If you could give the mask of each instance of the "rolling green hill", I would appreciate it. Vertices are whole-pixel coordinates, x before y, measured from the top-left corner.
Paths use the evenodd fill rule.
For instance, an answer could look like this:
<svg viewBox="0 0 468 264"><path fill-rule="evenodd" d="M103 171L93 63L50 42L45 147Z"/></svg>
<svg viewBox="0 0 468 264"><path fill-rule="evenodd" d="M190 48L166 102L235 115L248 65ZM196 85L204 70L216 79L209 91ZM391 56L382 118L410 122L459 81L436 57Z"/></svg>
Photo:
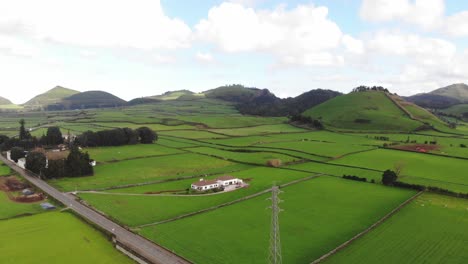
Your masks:
<svg viewBox="0 0 468 264"><path fill-rule="evenodd" d="M78 93L64 99L61 103L65 109L73 109L94 108L113 107L126 105L126 101L112 94L102 91L88 91L86 92Z"/></svg>
<svg viewBox="0 0 468 264"><path fill-rule="evenodd" d="M60 103L63 99L68 97L79 93L79 91L74 90L66 88L60 86L56 86L56 87L42 94L38 95L30 100L24 104L24 106L29 107L37 107L41 108L46 107L49 105Z"/></svg>
<svg viewBox="0 0 468 264"><path fill-rule="evenodd" d="M153 99L166 101L167 100L176 100L182 97L186 96L190 96L195 95L195 93L188 90L179 90L175 91L169 91L163 94L155 96L147 97Z"/></svg>
<svg viewBox="0 0 468 264"><path fill-rule="evenodd" d="M430 93L430 94L443 96L451 98L457 99L463 102L468 102L468 85L467 85L463 83L458 83L460 84L453 84L446 87L440 88L431 92Z"/></svg>
<svg viewBox="0 0 468 264"><path fill-rule="evenodd" d="M412 119L402 110L383 92L370 91L368 92L356 92L336 97L304 112L304 115L319 119L328 127L347 130L382 131L412 131L422 126L421 122Z"/></svg>

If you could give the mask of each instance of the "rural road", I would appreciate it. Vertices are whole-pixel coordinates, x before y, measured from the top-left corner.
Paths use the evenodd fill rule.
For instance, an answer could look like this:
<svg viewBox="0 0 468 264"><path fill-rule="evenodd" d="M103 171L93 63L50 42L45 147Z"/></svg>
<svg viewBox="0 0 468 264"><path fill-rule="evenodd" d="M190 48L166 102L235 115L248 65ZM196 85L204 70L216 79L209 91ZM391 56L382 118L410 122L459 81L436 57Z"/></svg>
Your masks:
<svg viewBox="0 0 468 264"><path fill-rule="evenodd" d="M0 155L0 160L22 176L38 188L42 190L50 196L64 204L84 218L102 228L110 233L114 234L115 238L118 242L152 263L157 264L185 264L190 262L175 254L149 241L142 237L131 232L100 214L63 193L36 177L30 172L22 169L12 162Z"/></svg>

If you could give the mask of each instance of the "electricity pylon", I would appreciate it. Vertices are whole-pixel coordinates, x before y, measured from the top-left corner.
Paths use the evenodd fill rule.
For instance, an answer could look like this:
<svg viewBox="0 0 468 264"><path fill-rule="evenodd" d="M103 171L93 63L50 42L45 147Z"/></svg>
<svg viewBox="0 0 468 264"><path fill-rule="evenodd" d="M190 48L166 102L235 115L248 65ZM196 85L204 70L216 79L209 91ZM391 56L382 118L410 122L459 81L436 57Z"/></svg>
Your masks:
<svg viewBox="0 0 468 264"><path fill-rule="evenodd" d="M271 198L272 204L271 208L272 212L271 223L270 240L270 244L269 263L274 264L281 264L282 262L281 244L280 237L279 218L279 214L281 210L278 204L282 201L278 198L278 194L281 192L278 186L274 186L272 189L272 196Z"/></svg>

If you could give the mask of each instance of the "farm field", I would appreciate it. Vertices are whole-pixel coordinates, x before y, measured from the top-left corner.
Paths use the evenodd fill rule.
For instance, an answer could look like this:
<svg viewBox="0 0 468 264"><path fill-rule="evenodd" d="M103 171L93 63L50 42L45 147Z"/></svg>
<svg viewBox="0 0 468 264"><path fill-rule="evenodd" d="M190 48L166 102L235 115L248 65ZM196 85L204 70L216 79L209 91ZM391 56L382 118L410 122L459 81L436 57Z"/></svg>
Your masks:
<svg viewBox="0 0 468 264"><path fill-rule="evenodd" d="M305 182L284 188L280 196L284 202L280 205L284 210L281 214L281 236L283 248L283 263L308 263L345 241L356 233L361 231L414 194L414 192L389 188L371 184L366 184L328 177L320 177ZM268 251L270 211L265 209L270 205L266 199L270 195L266 194L259 197L213 211L169 223L143 228L140 233L153 240L198 263L267 263L268 257ZM203 254L207 248L219 253L217 254ZM353 206L359 200L359 206Z"/></svg>
<svg viewBox="0 0 468 264"><path fill-rule="evenodd" d="M242 128L222 129L210 129L210 131L231 136L249 136L256 135L271 134L294 133L306 132L307 130L288 125L289 124L278 124L274 125L267 125L247 127Z"/></svg>
<svg viewBox="0 0 468 264"><path fill-rule="evenodd" d="M40 203L19 203L11 201L8 197L6 193L0 190L0 220L26 215L34 214L39 213L45 211L40 207Z"/></svg>
<svg viewBox="0 0 468 264"><path fill-rule="evenodd" d="M189 153L185 154L128 160L113 163L95 166L95 175L90 177L70 178L64 178L56 180L51 180L50 183L64 191L98 189L131 184L149 182L194 175L204 174L216 171L220 172L233 170L239 165L226 161L197 154Z"/></svg>
<svg viewBox="0 0 468 264"><path fill-rule="evenodd" d="M458 192L468 192L468 176L462 172L468 171L468 164L467 160L439 156L392 150L380 149L368 152L364 152L349 156L333 161L336 164L349 165L369 168L381 170L392 169L396 163L401 162L404 164L401 178L404 182L407 176L411 176L411 178L418 178L426 183L427 186L435 186L446 187L443 183L447 183L458 186L455 188L452 186L451 190Z"/></svg>
<svg viewBox="0 0 468 264"><path fill-rule="evenodd" d="M94 207L115 219L129 226L133 227L145 224L156 222L221 204L269 189L275 184L282 184L313 175L310 173L299 172L268 168L256 168L228 174L243 179L247 179L250 186L246 188L241 189L231 192L208 195L181 195L177 196L165 195L130 195L133 193L140 193L150 191L177 190L189 188L191 183L198 181L198 178L187 180L136 187L125 189L117 189L108 194L82 193L79 194L80 198L84 199ZM208 179L213 179L220 175L208 177ZM129 195L123 195L118 193L126 193Z"/></svg>
<svg viewBox="0 0 468 264"><path fill-rule="evenodd" d="M4 163L0 161L0 176L2 176L9 175L10 173L10 168L4 164Z"/></svg>
<svg viewBox="0 0 468 264"><path fill-rule="evenodd" d="M103 162L116 161L130 159L141 158L155 156L170 155L178 153L182 153L182 151L175 149L153 144L147 145L139 144L137 145L131 145L115 147L102 147L88 148L84 150L89 153L92 158L98 162Z"/></svg>
<svg viewBox="0 0 468 264"><path fill-rule="evenodd" d="M468 227L468 201L464 199L459 199L432 194L424 194L380 226L326 261L323 263L384 263L464 263L468 257L468 235L466 231ZM414 225L408 224L418 222Z"/></svg>
<svg viewBox="0 0 468 264"><path fill-rule="evenodd" d="M0 221L0 245L0 262L3 264L14 264L19 263L23 264L44 263L96 263L111 264L118 263L127 264L134 263L125 256L116 251L106 237L69 213L50 212L32 216Z"/></svg>

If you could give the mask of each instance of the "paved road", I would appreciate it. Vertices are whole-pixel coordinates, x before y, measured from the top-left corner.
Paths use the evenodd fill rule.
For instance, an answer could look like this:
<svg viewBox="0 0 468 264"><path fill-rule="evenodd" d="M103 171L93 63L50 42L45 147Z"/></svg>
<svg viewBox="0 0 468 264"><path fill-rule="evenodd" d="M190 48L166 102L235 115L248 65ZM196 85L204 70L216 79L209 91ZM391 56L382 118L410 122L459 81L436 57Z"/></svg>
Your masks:
<svg viewBox="0 0 468 264"><path fill-rule="evenodd" d="M23 170L7 159L0 155L0 160L2 161L37 187L45 192L49 195L67 206L78 214L109 232L114 234L117 241L134 251L147 260L155 264L186 264L190 262L155 244L131 232L91 209L49 185L45 182L35 177L33 173Z"/></svg>

